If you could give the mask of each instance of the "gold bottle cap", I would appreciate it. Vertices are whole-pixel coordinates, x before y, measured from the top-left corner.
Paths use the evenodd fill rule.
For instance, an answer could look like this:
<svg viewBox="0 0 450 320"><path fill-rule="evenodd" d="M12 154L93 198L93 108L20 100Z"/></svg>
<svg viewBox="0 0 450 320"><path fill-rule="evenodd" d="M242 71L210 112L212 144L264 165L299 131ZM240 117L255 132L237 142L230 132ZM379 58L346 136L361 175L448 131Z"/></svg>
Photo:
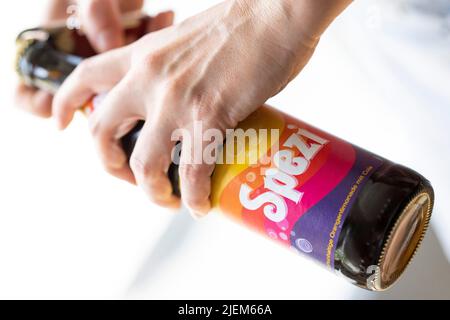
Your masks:
<svg viewBox="0 0 450 320"><path fill-rule="evenodd" d="M431 190L422 190L410 201L401 214L390 233L384 246L381 256L379 260L374 279L370 282L370 289L377 291L382 291L386 290L394 284L404 272L414 256L424 237L428 227L433 205L433 194Z"/></svg>

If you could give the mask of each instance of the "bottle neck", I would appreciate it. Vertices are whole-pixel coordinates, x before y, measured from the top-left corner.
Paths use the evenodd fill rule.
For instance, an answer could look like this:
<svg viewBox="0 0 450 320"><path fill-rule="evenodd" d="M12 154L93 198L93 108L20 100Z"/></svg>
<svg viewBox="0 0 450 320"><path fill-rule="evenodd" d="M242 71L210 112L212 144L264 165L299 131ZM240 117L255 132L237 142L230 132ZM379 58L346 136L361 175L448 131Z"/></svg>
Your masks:
<svg viewBox="0 0 450 320"><path fill-rule="evenodd" d="M36 41L27 49L25 53L18 62L18 72L24 80L26 84L53 93L55 93L64 81L82 60L82 58L55 50L48 42L42 42Z"/></svg>

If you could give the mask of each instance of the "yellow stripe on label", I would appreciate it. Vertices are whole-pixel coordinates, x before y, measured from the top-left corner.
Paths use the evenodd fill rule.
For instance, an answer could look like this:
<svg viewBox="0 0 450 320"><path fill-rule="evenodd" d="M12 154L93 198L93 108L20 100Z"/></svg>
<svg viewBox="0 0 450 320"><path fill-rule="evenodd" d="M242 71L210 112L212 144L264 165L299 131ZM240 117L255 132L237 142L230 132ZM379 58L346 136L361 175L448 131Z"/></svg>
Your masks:
<svg viewBox="0 0 450 320"><path fill-rule="evenodd" d="M257 132L261 129L267 129L267 143L262 147L258 145L258 150L249 150L250 144L245 142L245 151L246 155L244 164L217 164L212 179L212 196L211 198L213 207L216 208L219 206L219 201L222 193L228 184L237 176L248 168L250 167L249 160L250 159L249 155L254 152L259 153L260 156L267 154L272 145L271 129L279 129L279 138L284 131L285 123L282 113L268 106L263 106L238 125L238 129L248 130L249 129L255 129ZM226 159L223 153L227 154L226 144L219 159ZM238 150L236 140L234 146L234 150ZM239 155L235 154L235 159L237 159ZM259 133L258 135L258 142L259 140Z"/></svg>

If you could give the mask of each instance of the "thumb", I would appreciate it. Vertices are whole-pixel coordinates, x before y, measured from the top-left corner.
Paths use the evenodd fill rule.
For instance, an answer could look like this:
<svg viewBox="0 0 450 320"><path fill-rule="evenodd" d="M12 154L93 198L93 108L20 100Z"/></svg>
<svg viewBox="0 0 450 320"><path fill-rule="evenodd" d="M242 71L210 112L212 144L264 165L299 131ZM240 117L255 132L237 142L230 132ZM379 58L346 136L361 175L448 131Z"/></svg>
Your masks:
<svg viewBox="0 0 450 320"><path fill-rule="evenodd" d="M122 46L124 43L124 34L121 21L121 16L119 2L116 0L84 0L80 2L80 17L83 28L89 40L97 52L102 52Z"/></svg>

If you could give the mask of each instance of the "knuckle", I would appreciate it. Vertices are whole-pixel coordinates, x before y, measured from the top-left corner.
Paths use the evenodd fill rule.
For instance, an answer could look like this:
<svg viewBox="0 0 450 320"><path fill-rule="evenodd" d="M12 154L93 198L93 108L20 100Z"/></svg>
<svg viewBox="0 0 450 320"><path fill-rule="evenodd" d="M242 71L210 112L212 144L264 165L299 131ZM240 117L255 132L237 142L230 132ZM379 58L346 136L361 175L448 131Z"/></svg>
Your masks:
<svg viewBox="0 0 450 320"><path fill-rule="evenodd" d="M161 70L164 65L165 58L165 54L161 51L154 51L150 53L148 53L143 57L141 62L142 66L142 70L147 70L153 73L158 72ZM141 65L136 67L141 68Z"/></svg>
<svg viewBox="0 0 450 320"><path fill-rule="evenodd" d="M134 174L137 176L144 178L149 181L156 180L158 174L155 170L154 168L149 161L145 161L134 155L132 155L130 159L130 167Z"/></svg>
<svg viewBox="0 0 450 320"><path fill-rule="evenodd" d="M195 184L198 180L205 172L204 168L202 165L194 164L182 164L179 169L179 173L182 178L182 180L186 182L190 185L195 185Z"/></svg>
<svg viewBox="0 0 450 320"><path fill-rule="evenodd" d="M179 76L171 79L167 81L164 90L164 101L165 105L172 106L176 111L182 112L183 108L182 104L178 103L182 98L186 90L187 84L185 78Z"/></svg>
<svg viewBox="0 0 450 320"><path fill-rule="evenodd" d="M99 119L91 119L93 120L89 120L89 130L93 139L96 143L98 148L101 150L107 145L109 145L114 139L113 132L113 128L107 123L106 122Z"/></svg>
<svg viewBox="0 0 450 320"><path fill-rule="evenodd" d="M223 108L222 99L220 93L207 91L200 89L194 89L192 92L192 96L191 101L194 120L200 120L208 122L208 121L213 122L217 119L221 117L221 110L224 110L228 108Z"/></svg>
<svg viewBox="0 0 450 320"><path fill-rule="evenodd" d="M173 95L179 95L186 90L187 86L186 79L186 77L182 76L178 76L171 79L168 84L167 87L168 94Z"/></svg>
<svg viewBox="0 0 450 320"><path fill-rule="evenodd" d="M160 205L165 202L166 198L164 192L155 186L147 183L145 186L143 185L140 186L141 188L147 196L147 197L150 201L159 205Z"/></svg>
<svg viewBox="0 0 450 320"><path fill-rule="evenodd" d="M170 184L167 179L160 176L155 180L138 180L138 184L144 193L151 202L163 207L166 207L170 205L170 195L172 194L172 190Z"/></svg>
<svg viewBox="0 0 450 320"><path fill-rule="evenodd" d="M106 149L98 144L97 144L96 148L100 159L104 169L107 173L117 178L122 178L120 174L120 167L118 167L117 163L115 163L111 157L111 151L110 149Z"/></svg>
<svg viewBox="0 0 450 320"><path fill-rule="evenodd" d="M117 173L117 169L113 167L104 159L102 159L103 169L104 167L105 172L114 177L119 178L118 174Z"/></svg>

